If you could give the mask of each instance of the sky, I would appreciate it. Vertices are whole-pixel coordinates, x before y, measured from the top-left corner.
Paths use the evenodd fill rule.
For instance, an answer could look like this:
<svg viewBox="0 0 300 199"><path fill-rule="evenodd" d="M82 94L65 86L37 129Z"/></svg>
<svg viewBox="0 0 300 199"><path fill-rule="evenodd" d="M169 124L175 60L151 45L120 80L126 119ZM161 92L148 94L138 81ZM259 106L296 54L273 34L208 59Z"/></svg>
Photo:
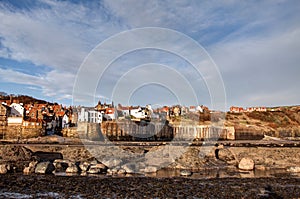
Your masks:
<svg viewBox="0 0 300 199"><path fill-rule="evenodd" d="M300 105L300 65L300 1L294 0L239 1L235 0L218 1L178 0L125 0L108 0L94 1L72 0L68 1L48 0L0 0L0 92L29 95L42 99L67 105L87 105L84 96L92 96L94 101L110 102L139 105L151 104L155 105L174 104L191 105L202 104L211 107L214 102L224 102L226 109L233 105L246 107L259 106ZM147 46L120 54L122 49L133 44L147 44ZM196 63L204 67L197 71L194 64L185 59L189 55L191 59L198 57ZM168 37L154 31L149 35L150 27L163 31L171 31ZM128 37L127 33L136 30L147 30L138 39L134 33ZM105 60L110 55L115 55L114 59L103 67ZM203 51L199 51L187 41L197 43ZM169 50L156 48L156 44L168 46ZM104 50L99 50L110 41L114 41ZM126 39L118 40L118 36L127 35ZM105 70L100 74L101 67ZM180 56L182 52L185 56Z"/></svg>

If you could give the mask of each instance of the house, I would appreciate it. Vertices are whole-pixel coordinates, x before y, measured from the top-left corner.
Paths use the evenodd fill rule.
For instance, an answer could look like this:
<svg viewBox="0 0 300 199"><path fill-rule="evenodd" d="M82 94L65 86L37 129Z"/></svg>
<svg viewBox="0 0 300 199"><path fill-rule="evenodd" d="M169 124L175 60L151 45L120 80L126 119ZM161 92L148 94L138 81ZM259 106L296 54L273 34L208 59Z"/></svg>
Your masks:
<svg viewBox="0 0 300 199"><path fill-rule="evenodd" d="M0 104L0 126L2 127L7 126L7 119L10 114L10 112L11 108L4 103Z"/></svg>
<svg viewBox="0 0 300 199"><path fill-rule="evenodd" d="M93 110L93 108L86 107L82 107L78 113L78 122L82 122L97 123L102 123L103 117L103 113L99 112L100 111Z"/></svg>
<svg viewBox="0 0 300 199"><path fill-rule="evenodd" d="M196 106L190 106L189 108L189 112L196 112Z"/></svg>
<svg viewBox="0 0 300 199"><path fill-rule="evenodd" d="M119 104L118 107L117 111L118 110L119 111L118 114L118 116L120 111L122 113L119 115L126 117L130 116L130 111L131 107L128 106L124 107L123 106Z"/></svg>
<svg viewBox="0 0 300 199"><path fill-rule="evenodd" d="M21 126L23 121L23 118L21 117L7 117L7 125L10 126L14 126L18 125Z"/></svg>
<svg viewBox="0 0 300 199"><path fill-rule="evenodd" d="M250 107L246 109L246 112L251 112L255 111L262 112L266 112L267 111L266 107Z"/></svg>
<svg viewBox="0 0 300 199"><path fill-rule="evenodd" d="M116 118L115 109L113 108L107 108L104 115L104 118L106 118L106 120L115 120Z"/></svg>
<svg viewBox="0 0 300 199"><path fill-rule="evenodd" d="M241 113L245 111L243 107L237 107L234 106L230 107L230 112L233 113Z"/></svg>
<svg viewBox="0 0 300 199"><path fill-rule="evenodd" d="M29 119L23 120L22 125L23 128L43 128L43 120L40 119L30 118Z"/></svg>
<svg viewBox="0 0 300 199"><path fill-rule="evenodd" d="M70 123L69 119L69 116L66 114L64 114L62 118L62 128L66 128L69 127L69 121Z"/></svg>
<svg viewBox="0 0 300 199"><path fill-rule="evenodd" d="M25 110L23 106L23 104L13 103L10 105L11 109L11 114L9 115L16 117L22 117L24 116L24 112Z"/></svg>
<svg viewBox="0 0 300 199"><path fill-rule="evenodd" d="M130 114L131 118L135 120L148 119L151 117L151 111L150 111L145 107L134 107L130 110Z"/></svg>

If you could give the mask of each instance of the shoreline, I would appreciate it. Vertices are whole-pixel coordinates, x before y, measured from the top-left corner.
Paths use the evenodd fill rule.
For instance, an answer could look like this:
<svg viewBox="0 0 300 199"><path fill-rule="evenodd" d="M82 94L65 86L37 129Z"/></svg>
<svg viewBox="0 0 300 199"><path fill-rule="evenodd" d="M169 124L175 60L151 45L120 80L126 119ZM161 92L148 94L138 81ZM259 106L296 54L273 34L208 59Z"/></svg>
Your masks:
<svg viewBox="0 0 300 199"><path fill-rule="evenodd" d="M192 179L184 177L161 178L145 177L114 177L100 178L92 176L65 176L39 175L26 175L6 174L1 176L0 181L0 197L19 198L13 196L22 196L22 198L113 198L123 198L127 197L132 198L196 198L227 198L231 197L240 198L297 198L300 194L300 178L281 177L269 178L225 178L200 179Z"/></svg>

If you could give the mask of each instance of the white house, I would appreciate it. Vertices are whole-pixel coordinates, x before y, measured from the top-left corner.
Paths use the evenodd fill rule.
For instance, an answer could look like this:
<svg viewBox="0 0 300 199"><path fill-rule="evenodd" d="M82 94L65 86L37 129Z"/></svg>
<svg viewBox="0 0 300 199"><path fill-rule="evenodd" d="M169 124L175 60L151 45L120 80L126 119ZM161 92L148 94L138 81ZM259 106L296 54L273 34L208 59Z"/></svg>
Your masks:
<svg viewBox="0 0 300 199"><path fill-rule="evenodd" d="M130 115L135 119L144 119L148 116L145 110L145 108L138 107L138 108L131 109L130 111Z"/></svg>
<svg viewBox="0 0 300 199"><path fill-rule="evenodd" d="M88 122L93 123L102 123L102 113L98 111L88 111Z"/></svg>
<svg viewBox="0 0 300 199"><path fill-rule="evenodd" d="M9 117L8 116L7 121L8 126L15 125L22 125L23 119L22 117Z"/></svg>
<svg viewBox="0 0 300 199"><path fill-rule="evenodd" d="M80 112L78 112L78 122L82 122L97 123L102 123L102 119L103 119L102 115L103 115L101 112L93 110L89 110L89 108L81 108Z"/></svg>
<svg viewBox="0 0 300 199"><path fill-rule="evenodd" d="M69 118L66 113L65 115L64 113L64 115L62 119L62 128L64 128L68 127L69 122Z"/></svg>
<svg viewBox="0 0 300 199"><path fill-rule="evenodd" d="M11 116L16 117L23 117L24 113L24 109L23 104L13 103L10 105L11 109Z"/></svg>
<svg viewBox="0 0 300 199"><path fill-rule="evenodd" d="M116 115L115 110L114 108L107 108L105 112L105 113L104 117L108 120L115 120L116 119Z"/></svg>

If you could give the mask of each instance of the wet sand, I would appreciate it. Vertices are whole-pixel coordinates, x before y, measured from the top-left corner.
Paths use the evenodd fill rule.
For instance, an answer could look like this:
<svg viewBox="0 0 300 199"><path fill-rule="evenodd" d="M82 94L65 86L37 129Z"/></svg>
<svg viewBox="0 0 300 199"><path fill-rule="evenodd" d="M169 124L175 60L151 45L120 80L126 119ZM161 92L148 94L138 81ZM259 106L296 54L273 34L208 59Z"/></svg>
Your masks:
<svg viewBox="0 0 300 199"><path fill-rule="evenodd" d="M1 175L0 182L0 198L300 198L300 179L297 177L283 176L260 178L223 178L197 179L181 177L154 178L150 177L119 177L75 176L34 175L11 174Z"/></svg>

